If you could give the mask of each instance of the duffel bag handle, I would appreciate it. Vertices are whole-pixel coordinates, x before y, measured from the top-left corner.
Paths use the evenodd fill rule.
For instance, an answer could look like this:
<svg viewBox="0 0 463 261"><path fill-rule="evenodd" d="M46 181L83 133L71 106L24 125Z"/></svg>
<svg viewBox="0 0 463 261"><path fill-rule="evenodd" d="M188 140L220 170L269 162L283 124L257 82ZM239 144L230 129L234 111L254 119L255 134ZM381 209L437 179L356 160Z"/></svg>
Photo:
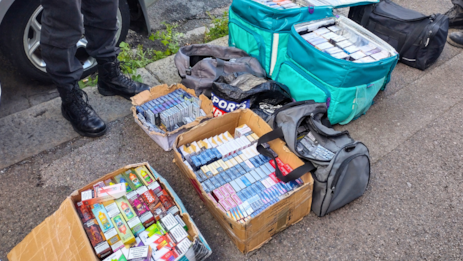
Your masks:
<svg viewBox="0 0 463 261"><path fill-rule="evenodd" d="M285 176L282 173L274 156L270 151L263 147L262 143L263 144L279 138L284 139L284 135L281 127L274 130L266 134L259 138L257 145L257 151L261 154L272 159L275 165L275 173L278 179L286 183L293 181L301 177L308 172L312 172L316 170L316 167L312 163L308 162L301 166L293 170L292 172Z"/></svg>

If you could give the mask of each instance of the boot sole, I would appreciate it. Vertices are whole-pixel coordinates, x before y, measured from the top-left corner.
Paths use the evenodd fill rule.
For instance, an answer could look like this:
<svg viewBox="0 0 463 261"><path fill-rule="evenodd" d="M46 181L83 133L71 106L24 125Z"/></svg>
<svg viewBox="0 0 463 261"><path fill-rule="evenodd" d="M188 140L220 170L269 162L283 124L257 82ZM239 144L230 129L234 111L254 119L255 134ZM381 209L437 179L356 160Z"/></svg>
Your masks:
<svg viewBox="0 0 463 261"><path fill-rule="evenodd" d="M128 100L130 100L131 96L126 95L122 94L112 91L105 89L100 86L100 84L98 84L98 90L101 95L106 96L120 96Z"/></svg>
<svg viewBox="0 0 463 261"><path fill-rule="evenodd" d="M448 38L447 41L449 44L455 47L459 48L463 48L463 45L461 44L459 44L453 41L452 39Z"/></svg>
<svg viewBox="0 0 463 261"><path fill-rule="evenodd" d="M75 127L72 123L70 119L64 111L62 107L61 106L61 111L64 118L71 123L72 128L73 126L74 131L78 133L78 134L82 136L94 138L103 136L107 131L107 126L105 126L105 129L97 133L90 133L84 132Z"/></svg>

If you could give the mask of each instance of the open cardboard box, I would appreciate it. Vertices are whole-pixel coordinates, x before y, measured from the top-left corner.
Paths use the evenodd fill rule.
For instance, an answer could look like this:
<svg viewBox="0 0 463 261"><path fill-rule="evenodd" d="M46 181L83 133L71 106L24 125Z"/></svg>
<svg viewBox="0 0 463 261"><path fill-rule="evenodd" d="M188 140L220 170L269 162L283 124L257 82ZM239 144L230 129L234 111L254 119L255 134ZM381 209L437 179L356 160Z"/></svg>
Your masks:
<svg viewBox="0 0 463 261"><path fill-rule="evenodd" d="M182 172L190 181L204 203L232 240L242 253L247 253L257 249L270 240L273 235L302 220L302 218L310 213L312 200L313 179L310 173L305 174L302 178L304 185L293 191L285 195L285 198L268 208L253 219L249 220L244 224L237 222L229 217L214 204L203 189L192 170L187 167L183 162L181 154L175 148L175 162ZM250 110L248 109L235 111L213 119L199 125L187 132L179 135L174 145L177 148L182 145L217 135L224 132L229 131L233 136L236 127L246 124L260 137L272 130L266 122ZM279 156L282 161L288 164L294 169L303 165L302 161L288 149L283 141L279 139L268 143L271 147Z"/></svg>
<svg viewBox="0 0 463 261"><path fill-rule="evenodd" d="M181 217L189 229L187 231L190 237L193 238L193 249L196 255L196 260L203 260L212 253L209 246L190 217L183 204L177 195L165 179L160 176L148 163L140 163L126 166L102 177L92 182L86 186L74 192L63 202L58 210L35 228L14 248L8 254L9 261L28 261L32 260L61 261L70 261L77 260L88 261L92 260L97 261L101 260L95 254L84 229L81 221L76 211L75 204L81 200L81 192L93 188L93 184L116 176L127 171L127 170L141 166L146 166L151 173L164 190L165 189L175 202L179 209ZM192 260L185 256L179 260ZM191 255L191 248L185 255Z"/></svg>
<svg viewBox="0 0 463 261"><path fill-rule="evenodd" d="M136 107L145 103L152 100L168 94L178 89L182 89L193 96L197 97L193 89L187 89L184 85L180 84L176 84L169 86L167 84L163 84L152 88L148 91L144 91L131 98L132 102L132 110L135 121L160 147L166 151L170 151L175 140L179 134L183 133L187 130L199 124L202 120L212 118L213 116L213 106L211 101L204 95L202 94L198 97L201 101L201 108L206 114L206 116L197 118L192 122L188 124L184 125L177 129L171 132L164 134L152 131L142 124L138 118L136 111Z"/></svg>

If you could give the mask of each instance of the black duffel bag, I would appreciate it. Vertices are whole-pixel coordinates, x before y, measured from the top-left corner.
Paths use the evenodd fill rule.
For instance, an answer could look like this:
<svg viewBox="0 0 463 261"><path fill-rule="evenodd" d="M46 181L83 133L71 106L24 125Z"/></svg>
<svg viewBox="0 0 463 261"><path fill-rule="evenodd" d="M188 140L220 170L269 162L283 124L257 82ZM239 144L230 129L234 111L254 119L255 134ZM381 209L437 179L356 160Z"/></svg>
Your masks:
<svg viewBox="0 0 463 261"><path fill-rule="evenodd" d="M379 3L365 6L358 6L350 8L348 17L364 27L393 46L399 54L401 62L412 67L424 70L436 62L442 52L446 42L449 28L449 21L447 16L440 14L436 14L429 16L420 13L400 6L394 3L390 0L384 0Z"/></svg>

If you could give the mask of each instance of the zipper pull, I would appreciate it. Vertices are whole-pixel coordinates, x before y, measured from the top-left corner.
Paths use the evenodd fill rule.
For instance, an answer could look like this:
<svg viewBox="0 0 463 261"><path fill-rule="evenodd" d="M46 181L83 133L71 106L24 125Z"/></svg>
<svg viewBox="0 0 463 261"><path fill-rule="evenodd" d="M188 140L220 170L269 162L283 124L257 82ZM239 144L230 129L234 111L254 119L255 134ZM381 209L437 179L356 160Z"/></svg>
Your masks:
<svg viewBox="0 0 463 261"><path fill-rule="evenodd" d="M309 14L313 14L315 10L314 11L314 6L313 5L309 5L308 10Z"/></svg>

